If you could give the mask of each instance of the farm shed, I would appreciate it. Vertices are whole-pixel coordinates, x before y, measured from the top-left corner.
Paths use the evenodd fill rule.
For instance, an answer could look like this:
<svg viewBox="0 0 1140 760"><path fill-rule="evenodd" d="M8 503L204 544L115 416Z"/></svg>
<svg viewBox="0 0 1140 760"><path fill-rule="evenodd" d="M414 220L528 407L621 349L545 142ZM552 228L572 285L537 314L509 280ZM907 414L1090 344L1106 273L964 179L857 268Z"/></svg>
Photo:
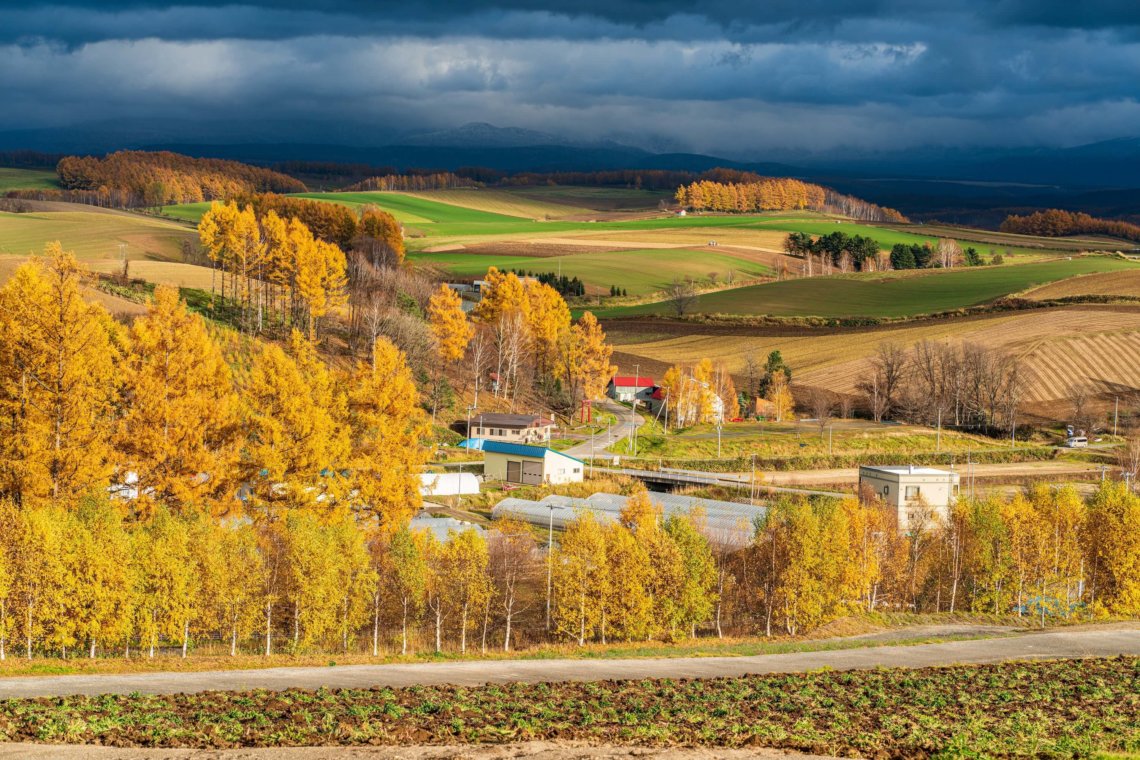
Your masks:
<svg viewBox="0 0 1140 760"><path fill-rule="evenodd" d="M615 376L608 384L606 392L607 396L614 400L627 403L636 400L644 402L649 402L656 387L653 377L637 376Z"/></svg>
<svg viewBox="0 0 1140 760"><path fill-rule="evenodd" d="M421 481L420 492L422 496L450 496L479 494L480 490L478 478L473 473L424 473L420 475Z"/></svg>
<svg viewBox="0 0 1140 760"><path fill-rule="evenodd" d="M558 484L583 481L584 465L582 461L563 453L547 448L476 438L469 438L458 445L471 450L479 450L484 452L484 478L525 485Z"/></svg>
<svg viewBox="0 0 1140 760"><path fill-rule="evenodd" d="M949 516L949 508L958 497L960 477L956 472L927 467L910 466L861 466L859 470L859 481L860 491L869 491L897 513L899 528L905 531L921 512L928 511L944 522Z"/></svg>

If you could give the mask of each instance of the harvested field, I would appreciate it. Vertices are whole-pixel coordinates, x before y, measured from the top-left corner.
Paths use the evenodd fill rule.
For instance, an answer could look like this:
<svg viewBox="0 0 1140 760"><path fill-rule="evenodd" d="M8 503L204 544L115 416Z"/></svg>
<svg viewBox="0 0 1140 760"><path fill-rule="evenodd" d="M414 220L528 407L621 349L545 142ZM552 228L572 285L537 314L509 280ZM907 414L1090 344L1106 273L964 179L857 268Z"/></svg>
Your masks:
<svg viewBox="0 0 1140 760"><path fill-rule="evenodd" d="M174 261L182 258L182 243L197 241L196 231L176 222L135 214L90 210L84 206L67 204L70 208L82 210L36 212L19 214L0 212L0 255L19 256L42 253L46 243L57 240L61 242L65 250L73 251L79 259L105 259L118 257L120 243L125 244L127 257L131 259L154 259Z"/></svg>
<svg viewBox="0 0 1140 760"><path fill-rule="evenodd" d="M535 740L654 746L771 747L827 754L870 757L918 757L967 750L978 757L1024 754L1028 745L1037 756L1132 752L1140 748L1140 662L1134 657L1005 663L993 665L754 676L700 680L658 680L541 684L509 684L470 688L439 686L379 689L109 696L11 700L0 703L0 741L95 743L129 747L252 747L348 745L489 744Z"/></svg>
<svg viewBox="0 0 1140 760"><path fill-rule="evenodd" d="M905 347L922 340L971 342L1001 348L1019 355L1036 378L1028 400L1041 401L1065 398L1074 384L1086 384L1103 391L1140 388L1140 307L1123 306L1077 306L1001 314L960 320L941 320L878 328L815 330L803 328L716 328L667 322L607 323L607 330L618 345L618 360L623 366L648 360L652 372L675 362L692 362L706 357L723 362L737 376L743 371L745 357L752 353L762 360L770 350L779 350L796 372L796 383L822 387L841 393L853 393L870 357L882 343L895 343ZM730 341L725 339L726 333L736 334Z"/></svg>
<svg viewBox="0 0 1140 760"><path fill-rule="evenodd" d="M129 264L129 276L133 279L141 279L154 284L165 284L183 288L191 288L209 291L214 281L212 269L198 265L164 261L134 261ZM108 260L95 260L87 264L95 272L111 273L120 271L122 266L119 262Z"/></svg>
<svg viewBox="0 0 1140 760"><path fill-rule="evenodd" d="M1130 272L1102 273L1085 275L1050 284L1027 292L1025 297L1040 300L1046 300L1088 295L1109 296L1123 296L1140 297L1140 270Z"/></svg>

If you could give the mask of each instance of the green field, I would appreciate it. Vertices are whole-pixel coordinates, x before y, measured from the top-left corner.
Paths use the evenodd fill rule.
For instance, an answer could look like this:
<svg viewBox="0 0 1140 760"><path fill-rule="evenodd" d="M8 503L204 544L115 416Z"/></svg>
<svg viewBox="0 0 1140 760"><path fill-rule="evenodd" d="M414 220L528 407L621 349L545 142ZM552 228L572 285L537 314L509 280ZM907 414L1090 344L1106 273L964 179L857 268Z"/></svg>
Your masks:
<svg viewBox="0 0 1140 760"><path fill-rule="evenodd" d="M661 290L675 278L692 278L698 281L707 281L711 273L716 273L718 280L724 280L731 270L737 279L759 277L773 274L769 268L761 264L725 254L679 249L648 249L609 251L548 257L534 257L454 253L413 254L410 258L418 264L431 265L458 276L482 276L491 265L501 269L540 273L551 272L578 278L587 285L608 292L609 286L614 285L626 289L630 295L643 295Z"/></svg>
<svg viewBox="0 0 1140 760"><path fill-rule="evenodd" d="M119 243L125 244L125 254L132 259L181 260L183 241L196 241L196 233L178 223L137 214L99 210L84 211L85 206L76 206L77 211L56 212L12 213L0 212L0 255L21 256L42 252L46 243L57 240L82 259L116 259L120 253Z"/></svg>
<svg viewBox="0 0 1140 760"><path fill-rule="evenodd" d="M700 297L693 312L709 314L762 315L792 317L905 317L930 314L982 304L1041 285L1088 273L1133 270L1139 265L1119 258L1086 257L1077 259L989 267L956 269L952 271L929 270L918 272L839 275L781 281L710 293ZM658 303L601 310L597 316L615 317L670 313L670 304Z"/></svg>
<svg viewBox="0 0 1140 760"><path fill-rule="evenodd" d="M60 189L55 171L48 170L13 168L0 167L0 193L12 190L21 190Z"/></svg>
<svg viewBox="0 0 1140 760"><path fill-rule="evenodd" d="M576 233L586 233L595 238L610 232L652 231L733 229L737 242L750 232L764 233L768 246L778 248L779 243L771 238L771 233L802 232L819 235L834 231L871 236L886 250L896 243L935 243L936 237L908 232L895 228L861 224L808 212L774 212L752 215L707 215L693 214L683 217L667 215L635 220L588 221L542 220L536 209L519 203L514 214L491 212L488 208L510 209L510 197L540 199L544 196L577 203L578 207L567 207L567 213L578 211L592 200L595 206L604 207L631 194L644 199L643 192L592 188L527 188L516 191L445 191L412 195L390 192L304 193L300 197L342 204L354 208L374 205L389 212L406 225L412 250L441 242L484 241L498 237ZM1041 258L1050 254L1047 240L1025 237L1023 246L974 242L964 239L959 241L963 247L972 245L987 257L999 252L1006 256ZM209 204L199 203L168 207L163 211L168 217L196 223Z"/></svg>

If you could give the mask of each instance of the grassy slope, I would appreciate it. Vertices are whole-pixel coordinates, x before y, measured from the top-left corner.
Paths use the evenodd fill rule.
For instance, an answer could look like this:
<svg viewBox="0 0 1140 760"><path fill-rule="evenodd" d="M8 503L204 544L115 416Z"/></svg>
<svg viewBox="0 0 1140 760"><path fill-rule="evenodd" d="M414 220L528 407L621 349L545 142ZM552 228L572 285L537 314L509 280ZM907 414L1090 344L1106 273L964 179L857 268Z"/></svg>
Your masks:
<svg viewBox="0 0 1140 760"><path fill-rule="evenodd" d="M772 274L766 266L729 255L678 249L648 249L578 254L550 257L530 257L451 253L418 254L411 257L417 263L434 265L458 276L478 276L484 274L489 266L540 273L559 272L568 277L578 277L587 284L606 289L612 284L627 289L631 295L641 295L661 290L675 277L705 280L712 271L723 279L733 269L739 277L754 277Z"/></svg>
<svg viewBox="0 0 1140 760"><path fill-rule="evenodd" d="M42 252L46 243L57 240L82 259L113 259L119 256L119 243L125 243L128 258L180 260L182 241L197 239L193 231L178 223L134 214L83 211L84 206L76 206L77 211L24 213L18 214L0 212L0 254L21 256Z"/></svg>
<svg viewBox="0 0 1140 760"><path fill-rule="evenodd" d="M1088 257L1079 259L945 271L934 270L902 274L850 275L796 279L717 292L700 296L694 313L789 316L850 317L903 317L934 313L987 303L997 298L1070 277L1096 272L1133 271L1137 264L1119 259L1104 257ZM659 303L603 310L598 316L616 317L669 313L669 304Z"/></svg>
<svg viewBox="0 0 1140 760"><path fill-rule="evenodd" d="M29 189L33 190L46 189L59 189L57 177L54 171L44 170L0 167L0 192Z"/></svg>

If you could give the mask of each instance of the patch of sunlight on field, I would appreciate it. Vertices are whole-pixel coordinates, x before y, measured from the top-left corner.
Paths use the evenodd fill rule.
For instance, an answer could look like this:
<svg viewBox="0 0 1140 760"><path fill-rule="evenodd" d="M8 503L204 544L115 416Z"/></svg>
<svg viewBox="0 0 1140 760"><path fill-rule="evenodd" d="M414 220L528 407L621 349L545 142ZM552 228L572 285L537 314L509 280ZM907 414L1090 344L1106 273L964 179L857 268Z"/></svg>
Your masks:
<svg viewBox="0 0 1140 760"><path fill-rule="evenodd" d="M578 277L595 293L607 292L612 284L625 289L632 295L641 295L662 290L675 278L690 278L700 281L708 281L712 275L723 281L731 275L737 279L767 276L772 271L764 265L727 254L679 249L651 249L647 250L628 250L541 257L506 256L456 253L420 254L411 258L421 265L433 265L459 276L482 276L490 265L503 269L539 273L559 273L568 277Z"/></svg>
<svg viewBox="0 0 1140 760"><path fill-rule="evenodd" d="M529 219L559 218L568 216L590 214L595 210L589 208L528 198L518 194L495 190L473 188L405 193L409 196L485 212Z"/></svg>
<svg viewBox="0 0 1140 760"><path fill-rule="evenodd" d="M184 288L191 288L209 291L212 285L214 271L207 267L184 263L160 261L131 261L129 267L129 276L134 279L140 279L156 284L164 284ZM112 273L121 271L121 264L113 260L98 260L89 262L88 266L95 272Z"/></svg>
<svg viewBox="0 0 1140 760"><path fill-rule="evenodd" d="M135 214L75 211L66 212L0 213L0 255L24 256L42 252L46 243L59 240L66 250L72 251L81 259L116 258L123 243L127 256L132 259L157 259L176 260L182 256L182 242L197 240L195 232L178 223Z"/></svg>

